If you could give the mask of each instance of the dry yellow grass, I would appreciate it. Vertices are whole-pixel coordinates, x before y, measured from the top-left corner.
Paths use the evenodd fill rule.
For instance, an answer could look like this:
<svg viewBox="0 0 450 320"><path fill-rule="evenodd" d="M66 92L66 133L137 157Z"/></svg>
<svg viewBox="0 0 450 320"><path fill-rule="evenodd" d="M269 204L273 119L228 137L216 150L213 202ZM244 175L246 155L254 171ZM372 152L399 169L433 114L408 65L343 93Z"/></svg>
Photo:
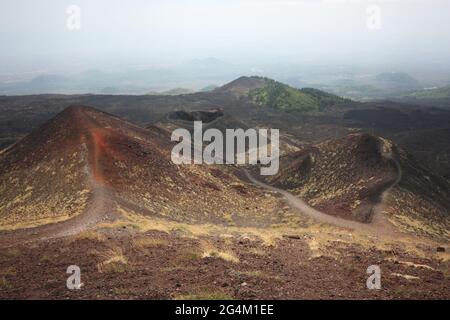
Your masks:
<svg viewBox="0 0 450 320"><path fill-rule="evenodd" d="M415 276L404 274L396 273L392 273L390 274L397 277L401 277L408 280L419 280L420 278Z"/></svg>
<svg viewBox="0 0 450 320"><path fill-rule="evenodd" d="M337 241L345 246L357 244L364 248L374 248L385 251L390 251L397 247L401 247L406 252L419 257L427 257L431 256L435 258L448 259L448 257L443 255L439 257L435 254L431 254L424 246L432 247L438 244L419 238L404 237L388 238L375 237L362 231L344 229L327 224L315 223L305 227L294 227L290 224L284 224L278 225L274 228L254 228L205 224L190 224L167 220L155 217L149 218L118 206L118 211L123 218L112 223L101 224L97 228L119 228L126 226L139 232L158 231L169 233L178 232L186 237L195 238L202 238L212 235L221 237L228 241L233 237L244 235L251 240L260 240L266 246L276 246L277 242L286 234L298 236L306 241L310 247L312 257L326 256L337 258L338 251L333 249ZM208 253L214 255L214 251L221 251L212 249ZM234 260L224 254L224 259ZM263 251L255 254L264 255ZM203 250L207 255L208 250Z"/></svg>
<svg viewBox="0 0 450 320"><path fill-rule="evenodd" d="M98 254L103 259L105 260L98 264L97 263L97 268L100 273L119 273L128 271L131 267L127 259L124 255L122 249L119 247L113 247L106 251Z"/></svg>
<svg viewBox="0 0 450 320"><path fill-rule="evenodd" d="M167 233L175 232L179 232L188 237L195 238L203 236L216 235L227 237L234 234L246 234L247 236L262 240L265 245L272 246L276 244L277 240L281 239L284 233L284 229L278 227L276 231L268 229L258 228L244 228L232 226L227 227L225 226L210 224L190 224L167 220L155 217L149 218L143 216L136 213L131 210L127 210L119 206L117 210L122 215L122 219L109 223L102 223L97 226L98 229L105 228L115 229L125 227L136 230L140 232L155 231L159 231ZM289 229L291 233L295 234L297 230Z"/></svg>
<svg viewBox="0 0 450 320"><path fill-rule="evenodd" d="M11 282L6 279L6 277L1 277L0 280L0 291L4 290L8 290L12 288L12 286Z"/></svg>
<svg viewBox="0 0 450 320"><path fill-rule="evenodd" d="M5 224L0 224L0 231L12 231L16 230L23 229L33 228L48 224L61 222L69 219L73 217L74 216L68 215L62 215L52 218L45 218L33 220L29 220L21 222L18 222L12 223L8 221L5 221Z"/></svg>
<svg viewBox="0 0 450 320"><path fill-rule="evenodd" d="M135 239L133 241L133 246L136 248L141 249L145 249L149 247L162 246L167 245L168 243L168 241L164 239L155 238L145 237L147 238L143 238Z"/></svg>
<svg viewBox="0 0 450 320"><path fill-rule="evenodd" d="M201 250L197 250L193 248L192 249L183 251L177 256L176 261L178 264L182 264L184 267L184 263L187 262L191 261L198 260L202 259L202 252L199 251Z"/></svg>
<svg viewBox="0 0 450 320"><path fill-rule="evenodd" d="M436 254L437 258L443 262L446 262L450 261L450 253L446 252L440 252Z"/></svg>
<svg viewBox="0 0 450 320"><path fill-rule="evenodd" d="M112 292L115 296L126 296L130 294L131 290L126 288L114 288L113 287Z"/></svg>
<svg viewBox="0 0 450 320"><path fill-rule="evenodd" d="M90 190L86 188L86 176L79 170L82 164L77 159L71 159L67 166L62 165L57 161L60 159L54 159L51 163L41 164L35 166L26 171L15 171L7 172L2 176L0 184L0 192L3 196L0 200L0 230L13 230L31 228L52 223L55 223L70 219L77 215L81 214L84 210L90 195ZM58 175L54 176L55 169Z"/></svg>
<svg viewBox="0 0 450 320"><path fill-rule="evenodd" d="M239 263L239 258L232 252L228 250L220 250L216 248L211 244L207 242L203 241L201 243L202 254L202 258L206 258L210 257L215 258L219 258L229 262L235 263Z"/></svg>
<svg viewBox="0 0 450 320"><path fill-rule="evenodd" d="M418 264L411 262L407 261L403 261L391 258L390 258L385 259L385 260L394 262L407 267L418 268L422 269L435 270L434 268L428 265L422 264Z"/></svg>
<svg viewBox="0 0 450 320"><path fill-rule="evenodd" d="M101 242L105 242L107 239L105 235L98 232L94 230L86 230L74 236L72 240L74 241L87 240L91 240Z"/></svg>
<svg viewBox="0 0 450 320"><path fill-rule="evenodd" d="M219 258L229 262L235 263L239 263L239 260L233 253L221 251L214 249L208 249L207 251L203 252L203 253L202 257L205 258L210 257L215 258Z"/></svg>

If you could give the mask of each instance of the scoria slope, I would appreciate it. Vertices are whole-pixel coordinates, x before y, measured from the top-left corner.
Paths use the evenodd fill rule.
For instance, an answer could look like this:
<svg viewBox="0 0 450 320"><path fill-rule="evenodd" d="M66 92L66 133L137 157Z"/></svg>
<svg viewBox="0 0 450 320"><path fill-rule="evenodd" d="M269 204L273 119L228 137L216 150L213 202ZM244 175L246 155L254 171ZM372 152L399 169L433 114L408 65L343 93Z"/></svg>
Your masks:
<svg viewBox="0 0 450 320"><path fill-rule="evenodd" d="M439 239L449 239L448 230L450 221L446 207L449 201L450 192L449 183L418 162L403 150L399 149L389 140L363 133L354 133L339 139L328 140L285 155L281 160L280 171L276 176L270 177L268 181L278 187L290 191L316 209L328 214L369 224L377 216L388 219L392 225L409 232Z"/></svg>
<svg viewBox="0 0 450 320"><path fill-rule="evenodd" d="M88 165L86 141L89 131L80 109L68 108L68 109L3 152L0 156L0 225L2 229L12 229L28 227L64 220L81 213L86 206L91 191L88 182L89 169Z"/></svg>
<svg viewBox="0 0 450 320"><path fill-rule="evenodd" d="M283 217L279 212L282 205L279 199L241 181L234 173L235 169L223 166L189 165L179 166L172 163L170 155L173 144L170 140L170 133L159 127L141 128L109 114L87 107L74 106L67 109L0 155L1 181L0 214L2 218L1 227L5 230L33 227L70 219L70 224L61 224L56 234L61 235L77 233L95 224L126 215L135 214L187 223L207 223L248 226L268 225L279 222Z"/></svg>

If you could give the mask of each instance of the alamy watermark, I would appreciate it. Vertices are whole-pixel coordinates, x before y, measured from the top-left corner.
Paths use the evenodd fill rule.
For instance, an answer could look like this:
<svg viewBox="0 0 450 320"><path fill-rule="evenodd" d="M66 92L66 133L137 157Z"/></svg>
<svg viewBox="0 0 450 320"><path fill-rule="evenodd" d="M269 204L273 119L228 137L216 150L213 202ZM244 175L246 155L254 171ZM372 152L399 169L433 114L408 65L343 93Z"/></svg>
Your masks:
<svg viewBox="0 0 450 320"><path fill-rule="evenodd" d="M171 156L172 160L175 164L236 164L241 165L248 164L252 165L261 164L261 175L274 175L278 173L279 167L279 129L249 129L245 130L241 129L225 129L225 138L221 131L214 128L208 129L203 132L203 126L201 121L194 121L193 137L187 129L179 128L173 131L171 140L179 142L172 150ZM204 149L204 143L208 143Z"/></svg>
<svg viewBox="0 0 450 320"><path fill-rule="evenodd" d="M83 285L83 283L81 283L81 270L79 266L75 265L72 265L67 268L66 273L71 275L67 278L66 283L66 287L70 290L80 290Z"/></svg>
<svg viewBox="0 0 450 320"><path fill-rule="evenodd" d="M380 30L382 26L381 17L381 8L377 5L369 5L366 10L368 17L366 23L368 29L373 30Z"/></svg>
<svg viewBox="0 0 450 320"><path fill-rule="evenodd" d="M69 31L73 31L80 30L81 28L81 9L79 6L75 5L71 5L67 7L66 12L67 16L66 23L66 27Z"/></svg>
<svg viewBox="0 0 450 320"><path fill-rule="evenodd" d="M372 265L367 268L366 273L370 275L366 281L366 285L369 290L380 290L381 288L381 268L377 265Z"/></svg>

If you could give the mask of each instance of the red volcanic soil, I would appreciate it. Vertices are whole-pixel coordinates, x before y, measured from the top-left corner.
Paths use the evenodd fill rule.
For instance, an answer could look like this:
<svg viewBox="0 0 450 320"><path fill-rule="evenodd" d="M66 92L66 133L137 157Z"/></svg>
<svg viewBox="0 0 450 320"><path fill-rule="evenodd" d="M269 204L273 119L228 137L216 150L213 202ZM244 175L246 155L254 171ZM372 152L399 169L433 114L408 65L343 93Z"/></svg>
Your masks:
<svg viewBox="0 0 450 320"><path fill-rule="evenodd" d="M49 122L19 142L0 157L0 165L10 176L8 180L15 181L17 171L23 175L17 184L7 188L16 192L3 199L6 204L18 203L17 213L13 222L34 221L38 218L48 219L67 211L65 207L60 209L47 203L67 204L70 196L76 197L76 191L89 190L89 197L83 211L79 212L82 204L71 204L69 208L78 209L76 216L59 223L50 223L46 220L45 225L13 232L0 232L1 245L74 234L87 229L102 221L118 218L117 208L129 209L140 214L188 223L206 223L233 224L238 221L241 226L259 226L280 222L284 217L277 213L282 205L279 199L268 197L260 190L244 183L223 166L219 168L212 166L176 166L171 160L170 154L173 143L170 139L170 134L163 129L155 127L144 129L113 116L89 107L75 106L68 108ZM30 189L40 189L31 196L25 194L31 179L37 186ZM70 176L78 176L77 185L66 182ZM28 212L24 214L22 203L15 200L25 198ZM28 208L43 208L49 212L38 209L34 211ZM8 215L11 211L4 210L3 214ZM35 217L36 212L41 216Z"/></svg>
<svg viewBox="0 0 450 320"><path fill-rule="evenodd" d="M23 245L10 249L0 249L0 272L9 272L4 276L7 289L0 288L0 299L173 299L185 297L195 298L258 299L449 299L448 280L445 274L450 266L439 261L416 257L399 249L387 251L341 243L338 238L331 246L334 256L311 257L311 252L305 240L285 238L274 246L266 247L259 242L237 237L227 242L219 238L209 238L193 239L160 232L150 232L132 236L125 231L122 235L115 234L99 240L80 238L55 239L30 245ZM97 265L103 261L101 253L119 247L127 260L126 268L101 273ZM208 241L217 248L227 248L239 258L238 263L223 260L218 257L201 257L200 241ZM378 264L382 271L382 290L368 290L366 286L368 265ZM79 291L66 289L67 267L74 264L81 268L81 280L84 285ZM154 239L154 244L147 247L135 246L141 240ZM416 267L401 262L406 261L428 267ZM408 275L410 280L401 276Z"/></svg>
<svg viewBox="0 0 450 320"><path fill-rule="evenodd" d="M170 136L163 129L152 127L146 130L115 117L88 107L71 107L12 147L0 157L0 168L20 182L17 194L7 195L8 200L16 198L34 180L38 179L37 193L45 199L55 197L63 204L74 191L68 187L90 188L90 195L84 212L65 221L23 230L0 232L0 299L32 298L49 299L144 299L205 298L213 297L251 299L359 299L449 299L448 280L449 262L436 258L434 244L421 244L421 248L430 258L419 257L400 244L393 244L391 249L377 249L374 242L363 245L353 241L349 230L338 232L317 251L317 245L320 233L309 232L308 223L301 227L301 213L281 210L287 205L280 198L241 180L222 167L204 166L175 166L170 159ZM138 224L115 224L92 231L100 222L110 222L122 217L115 211L119 207L145 217L149 223L155 218L201 228L203 223L217 227L232 226L260 228L268 232L285 221L293 228L304 232L294 237L285 235L270 245L240 232L224 229L227 237L221 237L220 232L196 237L179 227L166 232L151 231L141 232ZM66 289L67 267L75 264L81 268L82 289L73 291ZM367 267L374 264L382 268L382 290L367 290ZM28 204L39 205L44 200L32 194ZM87 171L71 184L65 179L83 171ZM331 159L324 155L321 163L328 163ZM38 171L47 165L51 171Z"/></svg>
<svg viewBox="0 0 450 320"><path fill-rule="evenodd" d="M106 130L102 129L92 129L91 134L93 139L94 151L90 160L90 166L92 170L95 181L99 183L103 183L104 179L101 171L99 168L99 159L104 152L107 147L105 141L105 135L107 134Z"/></svg>
<svg viewBox="0 0 450 320"><path fill-rule="evenodd" d="M107 149L106 137L109 133L108 129L100 128L93 117L88 114L94 110L87 107L70 107L42 127L36 130L12 147L0 159L0 167L4 168L5 180L19 181L16 185L9 187L10 193L2 194L1 200L7 205L18 202L15 207L10 205L11 209L1 212L9 219L14 215L12 222L21 226L23 222L45 219L46 223L40 226L12 231L6 231L0 232L0 246L7 246L16 243L69 235L78 233L102 221L114 219L115 213L112 192L104 183L102 164L103 155ZM56 219L63 214L69 215L69 219L56 223L49 223L52 219ZM32 190L31 194L26 195L26 200L17 202L13 199L23 199L27 188ZM88 197L84 201L79 195L88 191Z"/></svg>

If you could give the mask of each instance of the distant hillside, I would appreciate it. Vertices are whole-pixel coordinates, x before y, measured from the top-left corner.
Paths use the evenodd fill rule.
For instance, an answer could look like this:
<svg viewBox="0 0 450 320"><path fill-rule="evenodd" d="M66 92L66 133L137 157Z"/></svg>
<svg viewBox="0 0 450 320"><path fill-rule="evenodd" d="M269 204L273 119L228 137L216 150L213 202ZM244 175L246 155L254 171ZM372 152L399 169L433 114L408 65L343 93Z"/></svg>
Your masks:
<svg viewBox="0 0 450 320"><path fill-rule="evenodd" d="M418 87L419 85L418 81L409 75L405 73L401 72L386 72L378 75L374 77L374 80L386 83L392 83L406 87Z"/></svg>
<svg viewBox="0 0 450 320"><path fill-rule="evenodd" d="M212 91L218 88L218 86L214 85L210 85L206 86L200 89L199 91L202 92L207 92Z"/></svg>
<svg viewBox="0 0 450 320"><path fill-rule="evenodd" d="M446 108L450 107L450 86L444 86L446 87L441 87L419 90L410 93L402 96L393 100L404 102L411 103L419 105L425 105Z"/></svg>
<svg viewBox="0 0 450 320"><path fill-rule="evenodd" d="M161 94L166 95L174 95L189 94L194 92L193 90L186 88L175 88L168 90L161 93Z"/></svg>
<svg viewBox="0 0 450 320"><path fill-rule="evenodd" d="M254 89L249 92L249 98L258 105L286 111L320 111L339 103L347 102L348 100L332 94L316 89L309 88L297 89L270 79L264 79L265 84L263 87Z"/></svg>
<svg viewBox="0 0 450 320"><path fill-rule="evenodd" d="M173 88L168 90L162 91L151 91L147 93L147 95L164 96L174 96L188 94L194 93L196 91L187 88L183 88L179 87L181 88Z"/></svg>
<svg viewBox="0 0 450 320"><path fill-rule="evenodd" d="M230 93L238 97L248 95L251 90L262 88L266 85L267 78L258 77L254 76L250 77L243 76L223 86L216 89L215 92L219 92Z"/></svg>
<svg viewBox="0 0 450 320"><path fill-rule="evenodd" d="M408 94L422 88L420 82L408 74L403 72L385 72L379 74L357 75L347 75L344 79L340 78L330 81L319 82L312 84L313 87L330 92L343 97L349 97L356 100L364 101L368 101L384 99L391 99L400 95Z"/></svg>
<svg viewBox="0 0 450 320"><path fill-rule="evenodd" d="M446 86L448 87L435 88L431 89L426 89L418 91L415 92L407 96L412 97L414 97L418 99L450 99L450 86Z"/></svg>

